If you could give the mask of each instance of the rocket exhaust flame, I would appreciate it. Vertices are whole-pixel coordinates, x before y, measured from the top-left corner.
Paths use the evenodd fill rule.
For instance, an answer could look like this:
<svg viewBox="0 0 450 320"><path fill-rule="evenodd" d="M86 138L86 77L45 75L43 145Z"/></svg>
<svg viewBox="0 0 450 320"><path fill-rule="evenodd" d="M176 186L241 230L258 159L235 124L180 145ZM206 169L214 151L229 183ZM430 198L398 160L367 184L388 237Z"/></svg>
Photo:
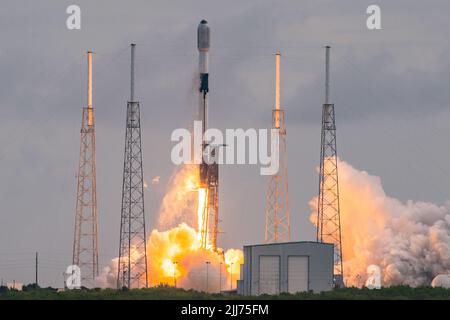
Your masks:
<svg viewBox="0 0 450 320"><path fill-rule="evenodd" d="M197 233L202 247L207 248L209 244L208 241L209 236L208 231L208 202L207 204L208 196L208 188L198 188L198 207L197 211L198 223L198 229Z"/></svg>
<svg viewBox="0 0 450 320"><path fill-rule="evenodd" d="M203 187L200 181L200 176L196 165L187 165L178 170L172 179L167 193L163 200L160 212L160 227L163 231L153 230L148 240L148 254L150 258L149 273L149 280L153 286L162 283L172 285L176 283L179 287L205 290L206 272L205 262L210 261L209 270L209 291L216 292L221 288L229 288L229 282L233 273L233 279L239 278L240 265L243 261L243 254L241 250L231 249L225 252L221 249L214 250L209 240L208 221L208 189ZM223 281L222 286L218 283L221 276ZM178 214L173 212L183 212L183 217ZM172 221L177 221L178 225L174 226Z"/></svg>
<svg viewBox="0 0 450 320"><path fill-rule="evenodd" d="M151 286L162 284L179 287L206 291L206 262L209 261L208 292L219 292L219 290L229 290L233 279L232 287L235 288L235 280L239 278L240 266L243 262L243 254L241 250L235 249L224 250L220 248L214 250L209 242L203 247L201 233L205 232L203 215L207 199L207 188L201 188L198 167L194 165L187 165L180 168L170 180L168 190L162 201L159 214L159 227L151 232L147 242L148 270L148 281ZM117 274L117 257L103 271L97 282L101 287L115 287ZM142 253L133 251L132 259L139 259Z"/></svg>

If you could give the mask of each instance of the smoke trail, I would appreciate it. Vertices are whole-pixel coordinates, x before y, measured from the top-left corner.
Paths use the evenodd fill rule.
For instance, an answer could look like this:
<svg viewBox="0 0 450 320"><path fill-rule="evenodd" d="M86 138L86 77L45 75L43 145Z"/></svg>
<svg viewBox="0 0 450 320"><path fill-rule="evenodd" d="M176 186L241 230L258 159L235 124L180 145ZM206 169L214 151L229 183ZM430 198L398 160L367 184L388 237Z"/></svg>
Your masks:
<svg viewBox="0 0 450 320"><path fill-rule="evenodd" d="M96 277L95 282L96 286L102 288L115 288L117 287L117 283L118 265L119 258L115 258L110 261L109 265L105 266L101 271L98 277Z"/></svg>
<svg viewBox="0 0 450 320"><path fill-rule="evenodd" d="M386 286L403 284L413 286L430 285L433 277L441 273L447 273L450 269L450 201L442 206L420 201L416 202L410 200L404 203L385 194L379 177L373 176L364 171L360 171L343 161L339 161L339 173L342 235L344 263L344 273L347 285L361 286L365 283L367 267L372 264L378 265L381 269L382 285ZM310 201L310 208L315 211L317 207L317 197ZM316 212L312 212L310 219L314 224L316 219Z"/></svg>
<svg viewBox="0 0 450 320"><path fill-rule="evenodd" d="M193 165L184 165L174 172L174 173L170 179L166 194L165 194L159 211L158 228L166 230L177 226L183 222L193 226L197 223L195 207L197 203L196 193L198 176L197 167Z"/></svg>

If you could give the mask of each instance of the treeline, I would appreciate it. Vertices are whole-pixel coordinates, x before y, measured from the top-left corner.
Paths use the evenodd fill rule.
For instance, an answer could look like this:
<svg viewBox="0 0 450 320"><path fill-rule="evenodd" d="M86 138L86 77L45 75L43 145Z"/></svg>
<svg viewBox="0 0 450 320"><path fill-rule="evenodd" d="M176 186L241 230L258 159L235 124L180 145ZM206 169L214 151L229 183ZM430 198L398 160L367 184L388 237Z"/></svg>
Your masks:
<svg viewBox="0 0 450 320"><path fill-rule="evenodd" d="M0 299L27 299L50 300L68 300L87 299L110 300L199 300L219 299L222 300L228 299L233 300L245 299L266 300L280 299L287 300L295 299L302 300L316 300L320 299L333 300L372 300L376 299L401 300L430 300L428 299L450 300L450 289L426 287L413 288L406 286L398 286L372 290L365 288L349 288L337 289L329 292L317 293L308 292L293 294L284 293L279 295L263 295L256 297L244 297L236 295L222 294L208 294L208 293L163 286L145 289L120 290L110 289L88 289L84 288L77 290L69 290L61 291L51 287L45 288L41 288L33 284L24 286L21 291L0 286Z"/></svg>

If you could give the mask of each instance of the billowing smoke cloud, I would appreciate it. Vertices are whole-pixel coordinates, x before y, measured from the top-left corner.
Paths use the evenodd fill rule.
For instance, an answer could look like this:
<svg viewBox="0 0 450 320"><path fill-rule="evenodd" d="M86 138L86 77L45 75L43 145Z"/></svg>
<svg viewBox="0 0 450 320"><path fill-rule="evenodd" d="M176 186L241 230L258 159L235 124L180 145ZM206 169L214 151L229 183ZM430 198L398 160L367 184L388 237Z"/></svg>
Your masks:
<svg viewBox="0 0 450 320"><path fill-rule="evenodd" d="M224 250L220 248L216 251L208 247L203 249L198 230L193 227L197 224L198 171L196 166L187 165L179 168L170 179L167 192L162 201L159 214L158 229L153 229L147 241L147 251L148 281L151 286L163 284L202 291L217 292L221 290L230 289L233 281L233 288L237 287L235 283L239 278L240 266L243 261L243 251L236 249ZM118 258L114 258L102 271L100 276L96 280L96 285L100 287L117 287L117 274ZM140 252L135 252L136 258L142 256Z"/></svg>
<svg viewBox="0 0 450 320"><path fill-rule="evenodd" d="M240 265L243 261L243 251L235 249L213 251L201 248L196 230L184 223L165 231L159 231L154 229L148 239L147 248L149 279L151 285L165 284L202 291L217 292L230 289L233 282L239 279ZM96 286L104 288L113 288L117 286L118 258L113 258L108 266L104 267L100 275L96 279Z"/></svg>
<svg viewBox="0 0 450 320"><path fill-rule="evenodd" d="M95 281L96 287L105 288L116 288L117 286L118 263L119 258L115 258L110 261L109 265L104 267L101 271L98 277L96 277Z"/></svg>
<svg viewBox="0 0 450 320"><path fill-rule="evenodd" d="M370 264L378 265L381 269L382 286L398 285L402 284L412 286L429 285L434 277L441 273L447 273L450 269L450 201L442 206L426 202L415 202L410 200L405 203L386 195L383 189L380 178L354 168L345 162L339 160L339 173L342 234L344 262L344 273L347 285L362 286L367 278L366 271ZM310 202L311 209L316 211L317 197ZM315 223L317 213L314 212L309 219Z"/></svg>
<svg viewBox="0 0 450 320"><path fill-rule="evenodd" d="M177 169L170 179L166 194L164 196L159 212L158 225L159 229L166 229L178 226L179 224L184 222L192 226L196 224L197 184L198 176L195 165L184 165Z"/></svg>
<svg viewBox="0 0 450 320"><path fill-rule="evenodd" d="M179 287L195 289L201 291L219 292L219 289L229 289L232 273L235 281L239 275L240 264L243 260L243 254L241 250L228 249L225 253L220 249L217 251L201 248L201 243L198 237L196 230L184 223L178 226L165 231L153 230L149 238L148 245L149 267L150 278L153 285L164 284L174 285L176 283Z"/></svg>

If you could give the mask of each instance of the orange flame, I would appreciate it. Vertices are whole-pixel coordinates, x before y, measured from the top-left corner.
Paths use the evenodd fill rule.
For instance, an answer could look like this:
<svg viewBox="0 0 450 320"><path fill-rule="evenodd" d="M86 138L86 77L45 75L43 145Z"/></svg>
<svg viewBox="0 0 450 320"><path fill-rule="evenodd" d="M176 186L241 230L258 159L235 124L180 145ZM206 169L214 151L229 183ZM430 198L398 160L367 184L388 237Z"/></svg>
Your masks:
<svg viewBox="0 0 450 320"><path fill-rule="evenodd" d="M171 179L168 190L162 201L159 218L159 227L162 231L154 229L151 233L147 243L147 249L149 268L149 281L151 285L165 284L211 292L216 292L236 287L234 282L239 278L240 266L243 262L243 254L241 250L233 249L225 251L219 247L217 251L212 250L210 246L202 247L202 234L208 239L207 226L204 222L207 211L204 207L207 203L207 189L199 187L198 166L188 165L179 169Z"/></svg>

